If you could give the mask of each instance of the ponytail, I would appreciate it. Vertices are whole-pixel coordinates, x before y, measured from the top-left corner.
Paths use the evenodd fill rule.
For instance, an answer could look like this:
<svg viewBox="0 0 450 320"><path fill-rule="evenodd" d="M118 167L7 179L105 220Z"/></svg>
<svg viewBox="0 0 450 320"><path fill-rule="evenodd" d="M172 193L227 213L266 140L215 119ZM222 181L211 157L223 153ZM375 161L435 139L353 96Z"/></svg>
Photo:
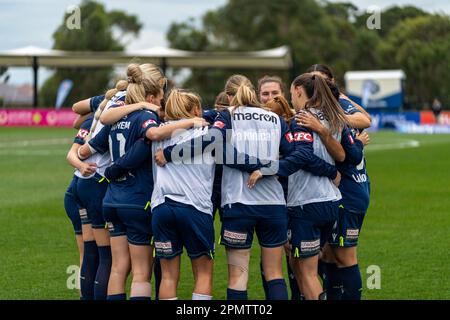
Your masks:
<svg viewBox="0 0 450 320"><path fill-rule="evenodd" d="M170 94L166 102L165 115L166 120L177 120L190 118L194 117L192 113L195 108L199 108L201 111L201 101L200 97L196 94L185 90L177 89L172 89Z"/></svg>
<svg viewBox="0 0 450 320"><path fill-rule="evenodd" d="M297 77L293 82L291 86L298 87L303 87L309 99L306 103L305 109L316 108L322 112L330 125L330 129L333 134L340 132L347 122L345 115L337 100L326 81L323 77L309 73L307 73Z"/></svg>

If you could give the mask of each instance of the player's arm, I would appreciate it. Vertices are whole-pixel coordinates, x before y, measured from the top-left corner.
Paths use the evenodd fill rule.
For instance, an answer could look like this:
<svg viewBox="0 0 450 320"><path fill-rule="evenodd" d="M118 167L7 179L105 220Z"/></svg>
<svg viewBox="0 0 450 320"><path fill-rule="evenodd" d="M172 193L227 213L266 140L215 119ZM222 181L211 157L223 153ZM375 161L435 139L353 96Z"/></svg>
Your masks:
<svg viewBox="0 0 450 320"><path fill-rule="evenodd" d="M325 146L328 152L336 161L341 162L345 161L345 152L340 142L335 139L332 135L329 129L322 125L322 124L314 115L307 113L303 113L296 116L296 120L298 125L308 128L312 130L317 133Z"/></svg>
<svg viewBox="0 0 450 320"><path fill-rule="evenodd" d="M196 156L202 154L209 145L214 144L213 150L215 151L216 163L225 165L232 168L250 173L261 168L265 165L263 162L256 158L240 152L227 140L227 129L231 129L231 119L228 110L217 113L213 126L210 126L206 134L176 145L169 146L156 154L155 159L158 165L162 165L173 160L174 152L176 152L177 159L182 159L184 155L184 151L190 149L190 156L192 159Z"/></svg>
<svg viewBox="0 0 450 320"><path fill-rule="evenodd" d="M84 122L92 113L87 113L89 114L82 115L78 115L76 119L74 120L73 124L73 128L78 130Z"/></svg>
<svg viewBox="0 0 450 320"><path fill-rule="evenodd" d="M154 141L158 141L170 138L173 132L177 130L186 130L196 126L201 127L209 125L203 118L199 118L195 117L196 118L187 119L167 124L162 126L158 126L152 127L146 131L146 137L150 140Z"/></svg>
<svg viewBox="0 0 450 320"><path fill-rule="evenodd" d="M98 152L102 154L109 150L109 134L111 127L109 126L104 126L97 135L82 146L77 150L77 154L80 159L83 160L94 154Z"/></svg>
<svg viewBox="0 0 450 320"><path fill-rule="evenodd" d="M361 106L349 98L345 95L341 93L340 96L341 101L345 101L344 105L340 104L347 113L346 117L351 127L357 129L365 129L371 127L371 117L369 113ZM354 109L351 111L348 109Z"/></svg>
<svg viewBox="0 0 450 320"><path fill-rule="evenodd" d="M100 103L104 100L105 96L103 95L98 95L100 96L95 96L90 98L79 101L73 104L72 109L74 112L80 115L85 115L91 112L95 112L97 109Z"/></svg>
<svg viewBox="0 0 450 320"><path fill-rule="evenodd" d="M156 112L160 111L160 106L155 105L147 102L141 102L139 103L131 104L113 108L109 108L102 113L99 119L102 124L107 125L111 125L117 122L124 117L129 114L136 111L144 109L150 110Z"/></svg>
<svg viewBox="0 0 450 320"><path fill-rule="evenodd" d="M121 157L115 160L114 163L105 170L105 177L110 180L114 180L120 178L128 172L132 170L136 169L142 166L147 159L151 156L151 146L149 141L143 138L141 138L135 142L129 150Z"/></svg>
<svg viewBox="0 0 450 320"><path fill-rule="evenodd" d="M74 143L70 149L68 153L66 158L69 164L76 169L78 169L83 176L87 176L91 175L96 172L96 164L94 163L83 162L78 158L77 151L80 146L78 143Z"/></svg>
<svg viewBox="0 0 450 320"><path fill-rule="evenodd" d="M354 136L350 129L346 128L345 127L342 133L341 142L345 150L346 154L345 162L355 165L357 165L362 162L363 156L363 149L365 145L369 143L369 137L367 133L362 133L358 135L358 138Z"/></svg>
<svg viewBox="0 0 450 320"><path fill-rule="evenodd" d="M283 158L277 161L272 163L270 167L265 167L252 173L247 183L251 189L262 175L276 175L286 177L301 169L318 176L325 176L331 179L337 185L339 184L340 176L335 166L316 156L313 151L313 132L306 128L297 125L294 118L291 125L292 130L283 126L283 134L280 143L280 152Z"/></svg>

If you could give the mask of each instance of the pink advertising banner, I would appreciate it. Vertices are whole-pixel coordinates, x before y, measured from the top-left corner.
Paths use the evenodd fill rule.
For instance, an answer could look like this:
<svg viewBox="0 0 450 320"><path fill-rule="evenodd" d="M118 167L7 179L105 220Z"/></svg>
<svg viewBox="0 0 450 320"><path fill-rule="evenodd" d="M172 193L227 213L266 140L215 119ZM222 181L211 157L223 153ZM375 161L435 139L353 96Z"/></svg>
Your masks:
<svg viewBox="0 0 450 320"><path fill-rule="evenodd" d="M72 127L73 123L77 116L71 109L64 109L60 110L50 109L0 109L0 126L23 126L46 127Z"/></svg>

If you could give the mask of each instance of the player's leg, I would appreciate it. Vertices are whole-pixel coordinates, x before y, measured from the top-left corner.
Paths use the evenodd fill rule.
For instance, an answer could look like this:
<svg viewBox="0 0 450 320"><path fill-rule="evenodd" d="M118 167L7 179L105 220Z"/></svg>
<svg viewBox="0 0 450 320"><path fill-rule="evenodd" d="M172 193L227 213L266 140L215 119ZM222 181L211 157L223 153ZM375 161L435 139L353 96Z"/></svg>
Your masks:
<svg viewBox="0 0 450 320"><path fill-rule="evenodd" d="M212 215L199 211L192 206L183 205L173 206L176 218L177 230L184 230L180 235L182 242L186 249L188 255L191 259L193 275L194 275L194 289L192 295L192 300L212 300L214 250L214 225Z"/></svg>
<svg viewBox="0 0 450 320"><path fill-rule="evenodd" d="M320 250L320 230L317 226L316 217L308 209L308 205L303 206L293 207L290 215L289 228L291 231L292 243L293 269L300 289L306 300L316 300L323 296L322 294L323 290L317 274L318 258Z"/></svg>
<svg viewBox="0 0 450 320"><path fill-rule="evenodd" d="M152 228L154 240L155 252L156 256L159 260L161 265L161 279L158 296L159 300L173 300L177 299L177 290L179 279L180 265L181 261L180 256L182 252L182 245L177 233L176 228L175 215L171 206L166 203L164 203L154 208L152 214Z"/></svg>
<svg viewBox="0 0 450 320"><path fill-rule="evenodd" d="M228 277L227 300L248 300L247 288L249 268L249 263L254 230L256 223L255 219L249 219L242 217L241 211L241 218L234 217L236 213L232 211L246 210L234 204L231 206L225 206L223 213L221 233L219 244L224 245L226 249L227 262L228 266Z"/></svg>
<svg viewBox="0 0 450 320"><path fill-rule="evenodd" d="M125 290L126 280L130 271L131 266L129 248L126 233L126 228L118 218L117 215L117 209L104 207L103 213L109 229L112 260L111 270L108 283L107 296L107 300L126 300L126 295Z"/></svg>
<svg viewBox="0 0 450 320"><path fill-rule="evenodd" d="M135 300L151 300L151 278L153 262L153 249L151 245L152 237L153 236L151 227L152 223L150 210L136 209L118 209L119 218L126 224L130 255L131 259L132 275L132 282L131 286L130 299Z"/></svg>
<svg viewBox="0 0 450 320"><path fill-rule="evenodd" d="M342 300L360 300L362 291L362 281L357 258L357 246L360 232L364 218L364 213L353 213L341 208L343 212L343 216L344 220L339 237L339 244L334 247L334 254L337 265L337 272L339 273L342 284Z"/></svg>
<svg viewBox="0 0 450 320"><path fill-rule="evenodd" d="M264 218L258 219L255 230L261 246L261 254L265 280L267 281L268 297L269 300L288 300L288 293L282 270L282 261L284 253L284 246L287 242L287 237L288 219L286 213L286 208L283 206L273 206L270 210L274 218Z"/></svg>
<svg viewBox="0 0 450 320"><path fill-rule="evenodd" d="M99 263L95 279L94 292L94 296L95 300L105 300L107 297L107 290L111 268L112 260L109 231L106 227L106 221L104 220L102 203L107 187L106 182L99 183L97 178L95 177L84 182L83 187L89 189L91 193L88 205L88 213L90 214L94 236L98 248L99 258Z"/></svg>

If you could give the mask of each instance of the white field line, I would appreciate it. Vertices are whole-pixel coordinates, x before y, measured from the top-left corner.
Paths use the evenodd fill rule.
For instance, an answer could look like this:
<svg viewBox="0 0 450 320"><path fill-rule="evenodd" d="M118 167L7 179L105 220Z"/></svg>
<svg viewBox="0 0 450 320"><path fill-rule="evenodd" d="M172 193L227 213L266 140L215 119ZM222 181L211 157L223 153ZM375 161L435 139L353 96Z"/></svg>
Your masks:
<svg viewBox="0 0 450 320"><path fill-rule="evenodd" d="M372 151L389 150L393 150L409 148L416 148L420 147L421 143L419 141L415 140L406 140L408 141L396 142L398 143L378 144L372 144L374 145L369 144L365 150L367 152Z"/></svg>

